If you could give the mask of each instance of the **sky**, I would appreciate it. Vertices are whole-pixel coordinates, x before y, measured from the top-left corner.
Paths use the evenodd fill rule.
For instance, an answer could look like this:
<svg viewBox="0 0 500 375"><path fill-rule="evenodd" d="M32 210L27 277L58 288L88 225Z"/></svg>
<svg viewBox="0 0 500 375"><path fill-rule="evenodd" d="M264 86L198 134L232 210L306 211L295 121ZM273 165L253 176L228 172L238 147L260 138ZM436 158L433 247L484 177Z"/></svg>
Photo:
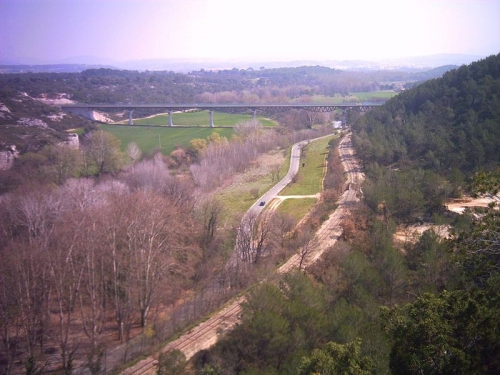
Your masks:
<svg viewBox="0 0 500 375"><path fill-rule="evenodd" d="M226 0L0 0L0 60L24 63L53 63L57 62L106 63L145 59L168 59L258 61L326 60L378 60L449 53L474 55L482 57L500 53L500 0Z"/></svg>

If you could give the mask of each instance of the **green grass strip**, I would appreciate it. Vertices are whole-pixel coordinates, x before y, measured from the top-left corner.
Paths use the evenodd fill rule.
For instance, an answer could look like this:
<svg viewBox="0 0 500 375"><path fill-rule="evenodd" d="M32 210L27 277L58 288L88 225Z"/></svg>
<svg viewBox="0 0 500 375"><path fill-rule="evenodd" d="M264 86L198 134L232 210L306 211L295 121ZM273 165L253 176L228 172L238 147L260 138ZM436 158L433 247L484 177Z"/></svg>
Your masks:
<svg viewBox="0 0 500 375"><path fill-rule="evenodd" d="M179 146L188 146L191 140L197 138L205 139L213 133L218 133L222 137L230 139L233 133L233 128L211 128L207 127L179 128L138 126L118 125L100 125L101 129L111 133L121 141L122 146L122 150L126 150L128 144L132 142L136 143L143 153L149 154L156 150L160 151L164 154L169 154Z"/></svg>
<svg viewBox="0 0 500 375"><path fill-rule="evenodd" d="M204 111L172 113L172 120L174 125L185 126L210 126L210 120L209 111L203 110ZM248 114L234 114L214 111L213 117L214 125L217 126L234 126L239 123L252 120L253 116ZM148 118L138 119L133 120L134 124L139 125L162 125L167 126L169 122L168 119L168 114L162 114ZM275 124L269 119L262 117L257 117L257 120L261 122L265 126L275 126Z"/></svg>
<svg viewBox="0 0 500 375"><path fill-rule="evenodd" d="M278 206L277 210L280 212L288 215L295 219L298 223L312 208L316 203L318 199L312 198L299 198L297 199L286 199Z"/></svg>
<svg viewBox="0 0 500 375"><path fill-rule="evenodd" d="M298 173L296 177L296 182L286 187L279 195L313 195L322 191L322 183L329 147L328 143L334 136L329 137L310 143L304 147L302 154L301 162Z"/></svg>

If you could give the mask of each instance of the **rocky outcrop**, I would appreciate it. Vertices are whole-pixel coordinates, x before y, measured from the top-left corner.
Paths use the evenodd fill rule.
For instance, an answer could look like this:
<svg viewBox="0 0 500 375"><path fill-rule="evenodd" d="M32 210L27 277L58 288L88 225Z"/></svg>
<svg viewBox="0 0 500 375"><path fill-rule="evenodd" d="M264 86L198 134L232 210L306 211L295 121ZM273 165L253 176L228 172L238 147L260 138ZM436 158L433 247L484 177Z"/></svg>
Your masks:
<svg viewBox="0 0 500 375"><path fill-rule="evenodd" d="M11 118L12 116L11 112L7 106L4 103L0 102L0 118Z"/></svg>
<svg viewBox="0 0 500 375"><path fill-rule="evenodd" d="M17 121L18 125L21 125L29 127L48 128L48 124L43 121L39 119L33 118L27 118L23 117Z"/></svg>
<svg viewBox="0 0 500 375"><path fill-rule="evenodd" d="M0 170L7 170L11 168L13 164L15 159L19 157L19 152L16 147L15 145L10 145L5 148L6 149L0 150Z"/></svg>
<svg viewBox="0 0 500 375"><path fill-rule="evenodd" d="M68 136L67 141L64 143L66 144L73 148L79 149L79 139L78 134L74 133L69 133Z"/></svg>
<svg viewBox="0 0 500 375"><path fill-rule="evenodd" d="M99 112L94 110L92 114L92 118L96 121L102 122L105 123L111 123L115 122L115 121L108 117L105 113Z"/></svg>

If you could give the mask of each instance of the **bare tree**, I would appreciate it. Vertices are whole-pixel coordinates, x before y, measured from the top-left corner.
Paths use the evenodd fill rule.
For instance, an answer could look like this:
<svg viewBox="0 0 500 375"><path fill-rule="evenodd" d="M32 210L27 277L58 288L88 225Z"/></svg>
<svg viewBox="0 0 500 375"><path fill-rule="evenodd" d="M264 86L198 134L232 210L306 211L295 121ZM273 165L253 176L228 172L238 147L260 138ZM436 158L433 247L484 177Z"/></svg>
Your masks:
<svg viewBox="0 0 500 375"><path fill-rule="evenodd" d="M203 225L203 230L200 242L200 245L202 249L204 254L203 259L205 260L208 258L207 253L211 248L211 246L215 238L221 215L223 208L222 204L216 200L210 200L202 204L201 210L201 218Z"/></svg>
<svg viewBox="0 0 500 375"><path fill-rule="evenodd" d="M309 257L313 249L314 239L314 234L308 229L304 229L299 232L296 240L296 244L298 247L298 253L300 257L299 270L301 270L304 264L307 263Z"/></svg>
<svg viewBox="0 0 500 375"><path fill-rule="evenodd" d="M6 374L10 374L19 351L22 338L21 333L20 325L18 321L20 309L15 294L15 281L16 279L12 265L9 259L8 260L3 251L0 261L0 372Z"/></svg>
<svg viewBox="0 0 500 375"><path fill-rule="evenodd" d="M293 230L297 222L294 218L287 214L282 213L278 211L279 212L274 212L272 219L273 223L272 224L274 235L273 233L273 238L279 247L283 251L288 247L287 244L293 234Z"/></svg>
<svg viewBox="0 0 500 375"><path fill-rule="evenodd" d="M62 366L66 374L70 374L73 367L74 354L76 347L71 345L70 340L71 327L74 321L74 312L77 305L78 297L82 276L82 267L75 248L76 243L74 236L74 230L67 234L70 241L60 241L65 237L61 234L59 234L57 243L47 253L47 257L51 280L52 289L54 293L55 311L57 311L58 321L58 331L59 345L61 352Z"/></svg>
<svg viewBox="0 0 500 375"><path fill-rule="evenodd" d="M106 316L109 288L109 268L107 264L107 257L103 256L101 249L102 245L100 232L102 228L100 224L100 217L94 208L87 208L83 215L83 221L79 233L78 242L82 272L81 287L78 296L83 331L89 339L91 344L91 352L100 346L100 336L104 328Z"/></svg>
<svg viewBox="0 0 500 375"><path fill-rule="evenodd" d="M272 233L272 221L273 213L265 212L254 226L253 230L253 234L254 238L253 262L258 263L264 255L269 252L270 248L270 241Z"/></svg>
<svg viewBox="0 0 500 375"><path fill-rule="evenodd" d="M235 125L234 130L235 134L243 139L246 139L252 137L258 136L262 133L263 127L262 123L260 121L252 119L253 120L244 121L240 122Z"/></svg>
<svg viewBox="0 0 500 375"><path fill-rule="evenodd" d="M127 250L126 221L129 207L125 203L126 194L117 194L110 197L110 202L107 210L100 215L106 215L107 221L102 222L102 249L109 258L110 286L118 333L118 339L121 341L128 339L128 333L130 332L133 306L132 285L132 272L131 255Z"/></svg>
<svg viewBox="0 0 500 375"><path fill-rule="evenodd" d="M255 213L249 213L241 220L238 229L236 243L236 251L240 258L245 262L258 263L268 248L272 232L272 214L264 214L259 220L259 216Z"/></svg>
<svg viewBox="0 0 500 375"><path fill-rule="evenodd" d="M137 193L127 198L128 208L128 223L126 231L127 245L126 252L130 254L131 267L130 272L133 278L133 292L138 303L142 328L146 326L148 314L154 300L159 280L167 275L169 266L172 261L172 252L177 243L176 233L178 229L176 212L166 199L152 194Z"/></svg>
<svg viewBox="0 0 500 375"><path fill-rule="evenodd" d="M197 94L195 97L196 102L203 103L214 103L216 102L216 98L214 94L209 92L204 92L200 94Z"/></svg>
<svg viewBox="0 0 500 375"><path fill-rule="evenodd" d="M253 229L257 222L257 215L251 213L244 216L240 221L237 229L236 246L236 252L239 258L245 262L252 262L254 258L254 250L253 233Z"/></svg>
<svg viewBox="0 0 500 375"><path fill-rule="evenodd" d="M28 367L33 371L41 368L38 366L43 363L44 347L49 324L48 313L48 306L49 286L48 273L41 249L36 245L25 243L18 243L10 249L14 261L10 264L13 268L13 282L14 296L18 309L18 322L25 345L22 349L25 354L23 364Z"/></svg>
<svg viewBox="0 0 500 375"><path fill-rule="evenodd" d="M141 158L142 154L142 153L137 144L138 143L132 142L130 142L127 147L127 151L126 152L128 156L132 159L132 161L134 164Z"/></svg>

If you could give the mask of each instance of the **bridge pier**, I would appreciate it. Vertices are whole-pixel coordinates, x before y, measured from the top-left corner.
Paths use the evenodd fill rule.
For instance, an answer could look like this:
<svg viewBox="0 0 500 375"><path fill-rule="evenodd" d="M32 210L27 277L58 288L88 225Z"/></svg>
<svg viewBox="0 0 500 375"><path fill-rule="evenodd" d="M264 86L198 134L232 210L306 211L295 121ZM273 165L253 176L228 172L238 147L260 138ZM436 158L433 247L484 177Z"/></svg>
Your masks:
<svg viewBox="0 0 500 375"><path fill-rule="evenodd" d="M133 117L132 117L134 110L130 110L129 113L129 120L128 124L131 125L133 125Z"/></svg>
<svg viewBox="0 0 500 375"><path fill-rule="evenodd" d="M254 109L253 112L253 119L255 122L256 118L256 115L257 109Z"/></svg>
<svg viewBox="0 0 500 375"><path fill-rule="evenodd" d="M212 110L209 111L210 117L210 127L214 128L212 127L214 127L213 115L214 111Z"/></svg>
<svg viewBox="0 0 500 375"><path fill-rule="evenodd" d="M173 115L172 117L173 112L174 111L170 110L168 112L168 125L169 127L173 127Z"/></svg>

